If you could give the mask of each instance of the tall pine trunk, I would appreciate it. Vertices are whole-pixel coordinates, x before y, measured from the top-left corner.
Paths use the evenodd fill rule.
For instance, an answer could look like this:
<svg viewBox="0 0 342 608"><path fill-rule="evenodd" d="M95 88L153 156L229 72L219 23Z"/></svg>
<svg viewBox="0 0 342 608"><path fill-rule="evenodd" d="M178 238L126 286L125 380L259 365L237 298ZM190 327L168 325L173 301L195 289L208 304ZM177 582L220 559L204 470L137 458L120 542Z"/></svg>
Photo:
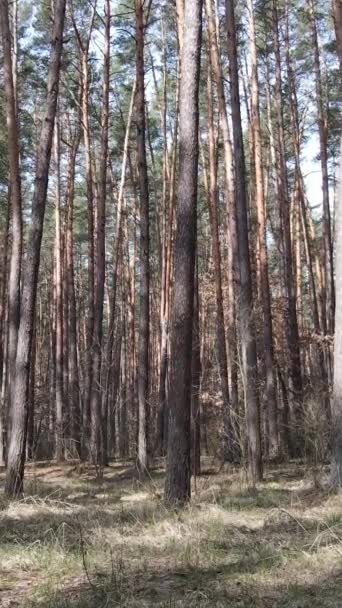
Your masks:
<svg viewBox="0 0 342 608"><path fill-rule="evenodd" d="M257 212L257 238L259 246L259 292L263 313L263 328L266 382L266 397L268 424L268 453L271 458L277 457L279 452L277 413L277 402L273 344L273 331L268 266L266 231L266 217L263 168L262 147L260 116L259 89L256 42L253 0L248 0L249 18L249 32L251 67L251 125L253 137L253 146L255 177L255 193Z"/></svg>
<svg viewBox="0 0 342 608"><path fill-rule="evenodd" d="M296 302L296 292L293 271L292 245L290 227L290 204L288 188L288 179L285 152L284 126L282 94L281 60L279 37L279 29L277 3L273 0L273 9L272 13L275 60L275 91L276 137L276 157L277 191L282 241L284 280L287 304L287 324L286 333L288 348L290 377L292 385L292 420L291 447L292 456L298 456L302 450L303 392L299 336Z"/></svg>
<svg viewBox="0 0 342 608"><path fill-rule="evenodd" d="M63 324L64 317L63 312L63 288L62 265L62 247L61 216L61 204L60 183L61 179L60 170L60 132L58 116L56 119L54 141L54 150L56 170L55 211L55 268L56 318L56 353L55 357L56 365L56 392L55 396L56 400L56 458L57 462L61 462L64 458L64 418L65 414L64 393L63 370L63 346L65 335Z"/></svg>
<svg viewBox="0 0 342 608"><path fill-rule="evenodd" d="M339 164L335 215L336 219L335 232L335 243L336 289L336 305L335 328L334 363L334 378L332 412L332 427L333 431L332 444L332 460L331 473L332 483L336 486L341 487L342 483L342 264L342 136L341 134L340 153L340 160ZM340 0L333 0L334 15L337 43L337 48L340 61L340 65L342 70L342 4Z"/></svg>
<svg viewBox="0 0 342 608"><path fill-rule="evenodd" d="M96 223L96 282L94 316L94 327L92 357L93 361L92 368L92 384L90 408L91 412L91 459L97 466L106 464L107 456L104 452L102 411L101 404L102 392L101 388L103 325L105 278L105 237L106 215L107 175L108 153L109 102L110 66L110 35L111 23L110 0L105 0L105 18L103 80L101 127L101 141L100 160Z"/></svg>
<svg viewBox="0 0 342 608"><path fill-rule="evenodd" d="M201 418L200 414L201 406L201 354L200 331L200 311L199 292L198 269L198 263L197 261L195 273L194 298L193 332L192 357L192 384L191 407L191 430L192 434L191 439L192 443L191 448L191 470L194 477L198 476L201 471Z"/></svg>
<svg viewBox="0 0 342 608"><path fill-rule="evenodd" d="M77 311L75 287L74 252L74 209L75 183L75 169L76 159L80 138L79 130L74 137L70 150L68 174L67 195L66 242L66 257L67 289L68 315L69 348L68 367L69 407L69 426L70 448L72 457L79 457L81 454L81 448L80 444L81 440L81 425L79 401L79 374L77 344Z"/></svg>
<svg viewBox="0 0 342 608"><path fill-rule="evenodd" d="M328 152L328 133L326 112L324 106L320 53L319 49L317 27L313 0L308 0L311 25L311 35L313 51L315 81L316 89L316 99L320 147L320 157L322 177L323 210L322 225L321 261L324 279L323 284L322 302L324 311L323 326L324 331L333 334L334 328L335 302L334 268L333 257L333 247L330 204L329 195Z"/></svg>
<svg viewBox="0 0 342 608"><path fill-rule="evenodd" d="M231 403L230 412L226 412L225 421L225 434L227 441L225 448L225 457L230 460L233 452L237 456L239 451L237 447L239 443L238 404L238 354L236 334L236 300L240 283L237 254L237 235L234 178L234 165L228 117L223 73L219 53L217 28L213 13L212 0L206 0L206 9L208 24L208 40L210 48L210 59L213 77L216 84L223 144L225 175L225 195L228 219L228 267L229 288L228 309L227 352L230 382L230 395ZM235 433L230 433L232 428Z"/></svg>
<svg viewBox="0 0 342 608"><path fill-rule="evenodd" d="M339 57L341 72L342 70L342 0L332 0L333 10L333 16L335 28L337 47L338 57Z"/></svg>
<svg viewBox="0 0 342 608"><path fill-rule="evenodd" d="M23 283L20 320L14 382L11 405L12 421L11 435L9 444L5 490L7 495L13 497L20 495L23 489L28 409L28 388L30 373L30 361L34 321L41 247L46 201L52 142L57 105L61 59L63 43L63 35L65 11L65 0L56 0L54 7L54 16L52 38L47 87L47 99L45 116L39 142L32 206L31 230L28 242L28 248L27 259L23 276Z"/></svg>
<svg viewBox="0 0 342 608"><path fill-rule="evenodd" d="M94 235L94 207L95 197L91 153L90 130L88 101L89 95L89 78L88 53L82 53L82 74L83 82L82 113L83 135L85 151L87 191L87 217L88 239L88 295L86 361L86 372L84 392L84 400L82 422L82 457L85 458L90 449L90 405L92 385L92 353L94 326L95 281L95 258Z"/></svg>
<svg viewBox="0 0 342 608"><path fill-rule="evenodd" d="M339 162L335 218L336 216L335 231L336 271L336 309L335 332L334 357L334 379L332 409L332 455L331 476L332 484L340 488L342 485L342 372L341 374L342 366L342 139L341 137L340 154L340 164Z"/></svg>
<svg viewBox="0 0 342 608"><path fill-rule="evenodd" d="M146 151L146 119L145 96L144 51L144 4L142 0L135 0L136 20L136 98L137 154L140 204L140 301L139 324L138 361L138 447L137 462L140 472L145 473L148 468L148 446L149 390L149 352L150 330L150 278L149 261L150 249L149 226L149 190Z"/></svg>
<svg viewBox="0 0 342 608"><path fill-rule="evenodd" d="M219 235L218 202L217 169L214 127L213 98L211 70L212 68L209 53L208 62L207 97L208 121L208 140L209 162L209 190L208 194L209 214L211 229L212 245L212 249L215 273L215 287L217 318L217 336L218 358L224 413L224 456L227 461L231 460L233 456L233 442L231 416L231 405L229 395L228 370L226 344L222 283L221 254Z"/></svg>
<svg viewBox="0 0 342 608"><path fill-rule="evenodd" d="M177 226L175 243L174 282L171 334L171 373L169 403L170 419L167 466L165 488L165 499L170 504L183 504L189 500L191 495L191 423L191 392L192 376L191 372L194 294L195 253L196 245L196 215L198 168L198 103L202 22L202 0L185 0L183 42L181 58L179 149L178 205L177 210Z"/></svg>
<svg viewBox="0 0 342 608"><path fill-rule="evenodd" d="M0 5L0 22L2 37L5 94L6 104L6 115L8 142L9 180L9 199L11 215L11 250L9 270L8 299L8 352L9 374L9 402L12 401L12 390L14 386L15 372L15 365L20 315L20 290L22 247L22 212L19 143L16 91L16 58L12 56L12 47L11 42L12 38L9 21L9 12L8 1L4 0ZM16 45L16 33L14 33L14 45ZM17 6L15 1L14 6L15 11ZM12 410L10 406L10 419Z"/></svg>
<svg viewBox="0 0 342 608"><path fill-rule="evenodd" d="M248 442L248 464L250 480L253 484L262 479L262 465L259 398L258 393L257 353L255 336L253 300L248 231L248 218L245 164L240 102L237 51L234 0L226 0L226 14L227 46L229 62L234 149L236 184L236 202L238 249L238 255L240 270L240 296L239 300L240 334L242 353L243 376L245 393L247 438Z"/></svg>

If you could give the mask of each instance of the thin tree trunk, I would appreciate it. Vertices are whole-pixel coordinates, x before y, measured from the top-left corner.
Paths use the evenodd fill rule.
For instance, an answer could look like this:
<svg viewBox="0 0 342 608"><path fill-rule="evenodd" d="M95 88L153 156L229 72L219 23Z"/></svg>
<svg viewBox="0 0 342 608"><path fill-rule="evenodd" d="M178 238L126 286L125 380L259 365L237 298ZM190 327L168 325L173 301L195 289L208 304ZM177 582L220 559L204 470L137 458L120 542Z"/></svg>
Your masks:
<svg viewBox="0 0 342 608"><path fill-rule="evenodd" d="M90 123L89 120L89 49L96 12L96 4L93 8L88 31L88 35L85 41L83 41L73 16L72 20L80 52L80 64L82 88L81 110L83 139L85 154L87 198L88 249L88 298L86 346L86 366L84 393L84 398L82 418L81 455L84 460L90 451L90 405L92 386L92 349L94 337L94 313L95 291L95 260L94 237L94 207L95 191L91 153Z"/></svg>
<svg viewBox="0 0 342 608"><path fill-rule="evenodd" d="M201 352L200 329L200 323L199 310L200 306L199 299L198 262L195 274L194 301L193 334L192 361L192 385L191 408L192 436L192 458L191 467L193 476L198 476L201 472L201 419L200 415L201 405L200 393L201 389Z"/></svg>
<svg viewBox="0 0 342 608"><path fill-rule="evenodd" d="M70 453L70 413L69 372L68 374L69 366L69 304L67 295L68 291L67 255L67 210L63 212L63 218L61 217L61 229L63 233L60 240L61 244L61 269L62 291L62 347L63 395L63 434L64 458L68 460Z"/></svg>
<svg viewBox="0 0 342 608"><path fill-rule="evenodd" d="M20 320L13 392L13 397L11 405L12 415L12 427L9 445L5 489L7 495L13 497L20 495L23 489L23 484L27 428L29 369L32 341L40 255L46 200L51 151L55 118L56 114L61 57L63 44L63 34L65 11L65 0L56 0L54 7L54 17L50 60L48 74L46 111L39 143L32 206L31 232L29 237L27 259L23 276L23 283Z"/></svg>
<svg viewBox="0 0 342 608"><path fill-rule="evenodd" d="M132 90L131 98L125 133L123 156L122 160L120 184L116 204L117 208L116 215L116 228L113 258L113 265L112 288L111 292L109 321L107 347L107 363L108 367L105 378L105 388L102 400L102 406L103 412L107 411L108 403L110 380L112 375L113 355L113 349L115 333L117 295L118 272L120 253L124 247L123 236L123 231L124 217L126 213L125 193L126 175L127 165L129 153L129 146L134 104L136 88L136 82L135 80Z"/></svg>
<svg viewBox="0 0 342 608"><path fill-rule="evenodd" d="M266 235L266 219L263 166L259 98L259 89L254 15L253 0L248 0L250 53L251 61L251 123L253 138L253 145L255 176L255 193L257 212L257 234L259 246L259 292L261 300L263 313L263 329L266 379L266 395L268 426L268 453L271 458L276 458L279 453L279 449L277 417L277 403L273 345L273 331L268 266Z"/></svg>
<svg viewBox="0 0 342 608"><path fill-rule="evenodd" d="M196 233L196 214L198 167L198 101L200 66L200 56L202 25L202 0L187 0L185 6L182 55L181 60L180 107L180 127L179 140L180 150L178 192L177 225L175 248L173 306L171 337L171 374L169 404L170 410L170 424L168 442L168 457L165 487L165 499L170 504L183 504L190 499L191 456L190 425L191 403L191 370L192 348Z"/></svg>
<svg viewBox="0 0 342 608"><path fill-rule="evenodd" d="M342 135L341 137L337 189L335 217L335 256L336 278L336 306L335 329L334 360L334 378L332 412L332 427L333 431L332 442L332 454L331 475L332 483L336 486L341 487L342 483L342 372L341 374L342 366ZM333 5L338 53L342 71L342 4L341 0L333 0Z"/></svg>
<svg viewBox="0 0 342 608"><path fill-rule="evenodd" d="M63 368L63 293L62 264L61 222L60 169L60 131L58 118L56 118L54 141L54 148L56 171L55 222L55 274L56 296L56 356L55 358L56 364L56 458L57 462L64 460L64 401Z"/></svg>
<svg viewBox="0 0 342 608"><path fill-rule="evenodd" d="M92 365L92 351L94 336L95 293L95 259L94 236L94 198L95 200L92 166L90 136L89 112L88 103L89 93L88 54L82 54L82 68L83 86L82 109L83 137L84 141L86 165L87 199L88 243L88 305L87 326L86 369L85 380L84 403L82 421L82 457L85 458L90 448L90 403L91 397L93 372Z"/></svg>
<svg viewBox="0 0 342 608"><path fill-rule="evenodd" d="M331 481L336 487L341 487L342 483L342 372L342 285L342 138L341 136L340 153L340 159L338 173L337 193L336 202L335 245L336 259L335 263L336 267L336 310L335 333L334 358L334 379L332 409L332 450Z"/></svg>
<svg viewBox="0 0 342 608"><path fill-rule="evenodd" d="M111 23L110 0L105 0L105 31L104 54L102 110L101 129L101 143L99 181L99 191L97 205L96 230L96 284L94 318L94 330L92 356L93 360L92 372L91 411L91 455L93 462L97 465L106 464L107 456L103 449L103 427L101 413L101 398L102 394L101 386L102 350L103 328L104 292L105 282L105 235L107 180L108 148L109 104L110 58L110 35Z"/></svg>
<svg viewBox="0 0 342 608"><path fill-rule="evenodd" d="M335 28L337 47L337 51L340 63L340 67L342 72L342 0L332 0L333 11L333 15Z"/></svg>
<svg viewBox="0 0 342 608"><path fill-rule="evenodd" d="M292 457L300 454L303 445L302 437L303 394L298 323L296 305L296 296L293 272L292 247L290 229L290 205L288 189L287 169L285 155L285 147L283 117L282 90L281 64L277 2L273 0L273 35L275 58L275 95L277 138L276 153L277 193L281 226L284 264L284 281L286 290L287 306L287 337L290 374L292 385L293 438L292 447Z"/></svg>
<svg viewBox="0 0 342 608"><path fill-rule="evenodd" d="M321 260L322 268L325 278L324 284L326 292L322 295L326 312L326 319L323 319L325 332L328 331L332 335L334 331L335 299L334 272L333 257L333 247L329 191L328 156L328 137L327 118L323 103L323 93L321 67L316 20L313 1L308 0L311 24L311 34L314 62L314 67L316 90L316 99L318 119L322 181L323 206Z"/></svg>
<svg viewBox="0 0 342 608"><path fill-rule="evenodd" d="M140 271L141 275L140 286L139 338L138 351L138 406L139 422L137 462L139 470L144 474L148 468L148 447L149 391L149 353L150 331L150 312L149 308L150 290L150 281L149 258L150 249L149 228L149 191L146 152L145 82L144 73L144 13L142 0L135 0L136 22L136 108L137 140L137 154L140 201Z"/></svg>
<svg viewBox="0 0 342 608"><path fill-rule="evenodd" d="M11 212L11 239L12 243L9 272L8 295L8 322L9 326L8 341L9 381L10 390L9 401L12 402L12 390L14 386L15 372L15 365L20 315L20 291L22 244L22 211L20 165L19 150L17 106L16 99L16 58L12 60L11 35L9 20L8 0L3 0L0 4L0 22L2 37L5 94L6 102L6 115L8 142L8 156L10 176L9 191L9 197ZM12 409L10 405L10 417L12 414ZM16 9L16 1L13 9ZM14 38L16 45L16 36Z"/></svg>
<svg viewBox="0 0 342 608"><path fill-rule="evenodd" d="M69 423L69 431L71 455L79 457L81 453L80 444L81 439L80 435L81 425L81 421L79 403L79 378L77 344L77 312L75 288L74 253L74 214L75 166L77 153L80 140L80 131L75 136L70 151L67 192L67 203L66 242L66 262L67 284L68 320L68 331L69 335L68 344L69 348L68 367L69 409L70 420Z"/></svg>
<svg viewBox="0 0 342 608"><path fill-rule="evenodd" d="M171 307L171 285L173 266L173 253L175 222L176 188L177 152L179 117L179 66L180 62L178 58L177 82L176 86L175 121L170 180L169 189L169 206L168 231L165 256L165 282L164 287L165 291L163 316L162 317L162 327L159 382L159 404L160 408L159 417L159 436L160 452L163 453L167 452L169 419L167 396L168 372L169 338Z"/></svg>
<svg viewBox="0 0 342 608"><path fill-rule="evenodd" d="M239 275L237 255L237 237L236 214L234 183L234 166L225 92L221 61L219 55L217 26L214 17L212 7L212 0L206 0L205 4L208 23L208 34L212 71L214 79L216 84L223 142L225 174L225 194L228 218L229 241L228 248L228 280L229 284L228 311L228 349L227 354L230 379L230 388L231 410L230 417L234 432L233 440L235 445L239 444L238 437L238 381L237 372L238 360L236 332L236 301L239 285Z"/></svg>
<svg viewBox="0 0 342 608"><path fill-rule="evenodd" d="M236 34L234 4L233 0L226 0L226 14L227 46L229 62L234 150L235 163L238 252L240 268L240 297L239 302L240 314L240 335L242 351L243 381L244 380L246 411L246 418L249 460L248 464L250 478L253 484L262 479L262 465L259 398L258 392L257 354L255 337L253 300L248 233L246 179L240 103Z"/></svg>
<svg viewBox="0 0 342 608"><path fill-rule="evenodd" d="M0 328L2 339L0 345L0 433L0 464L5 463L5 457L7 434L7 407L6 398L7 376L7 366L8 360L7 356L8 334L8 324L7 320L8 316L7 295L8 259L8 250L7 252L9 233L10 211L9 199L6 211L6 219L3 238L3 246L1 264L2 269L0 303Z"/></svg>
<svg viewBox="0 0 342 608"><path fill-rule="evenodd" d="M126 253L125 260L123 257L125 288L125 293L127 305L127 333L129 348L127 355L127 401L131 414L132 419L135 412L135 405L136 401L135 394L135 354L136 350L135 339L135 319L134 296L132 289L132 282L129 251L129 243L127 221L127 212L125 215L123 226L123 230ZM125 440L126 450L126 456L128 456L129 448L129 439L128 428L126 428L126 434L127 436Z"/></svg>
<svg viewBox="0 0 342 608"><path fill-rule="evenodd" d="M229 391L227 358L222 285L221 254L219 235L218 207L218 196L216 150L214 128L213 99L211 72L211 63L209 54L208 62L207 102L208 116L208 137L209 159L209 190L208 194L209 214L211 229L213 258L215 274L215 284L217 319L217 339L219 366L224 412L224 456L227 461L232 460L234 451L231 418Z"/></svg>
<svg viewBox="0 0 342 608"><path fill-rule="evenodd" d="M36 371L37 340L36 331L36 321L34 327L32 350L30 366L30 374L28 400L29 404L28 407L28 418L27 441L27 460L33 460L35 456L35 393Z"/></svg>
<svg viewBox="0 0 342 608"><path fill-rule="evenodd" d="M161 250L161 287L160 310L160 346L159 369L159 400L158 423L158 434L157 441L159 448L159 454L164 455L165 451L164 436L166 405L166 387L167 365L168 337L168 328L169 320L167 316L169 286L167 282L168 237L168 230L171 231L172 229L168 222L168 212L167 201L169 173L168 162L167 135L167 76L166 55L165 40L163 36L163 101L162 112L163 146L163 186L162 209L162 227Z"/></svg>

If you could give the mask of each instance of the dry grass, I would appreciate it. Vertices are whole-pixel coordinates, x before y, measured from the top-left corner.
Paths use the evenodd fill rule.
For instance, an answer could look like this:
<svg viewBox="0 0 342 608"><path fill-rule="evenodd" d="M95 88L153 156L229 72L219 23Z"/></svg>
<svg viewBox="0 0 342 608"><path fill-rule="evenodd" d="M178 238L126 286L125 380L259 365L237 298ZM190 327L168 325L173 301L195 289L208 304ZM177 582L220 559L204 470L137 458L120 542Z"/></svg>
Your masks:
<svg viewBox="0 0 342 608"><path fill-rule="evenodd" d="M102 482L94 481L94 470L70 466L36 466L28 468L24 501L8 504L0 493L0 607L86 608L163 606L168 607L217 607L334 608L342 606L342 498L315 488L303 470L289 467L270 471L267 480L254 491L249 490L238 473L207 473L197 480L197 491L190 506L181 512L170 512L162 503L163 470L155 470L149 483L141 484L132 474L131 466L117 463L106 469Z"/></svg>

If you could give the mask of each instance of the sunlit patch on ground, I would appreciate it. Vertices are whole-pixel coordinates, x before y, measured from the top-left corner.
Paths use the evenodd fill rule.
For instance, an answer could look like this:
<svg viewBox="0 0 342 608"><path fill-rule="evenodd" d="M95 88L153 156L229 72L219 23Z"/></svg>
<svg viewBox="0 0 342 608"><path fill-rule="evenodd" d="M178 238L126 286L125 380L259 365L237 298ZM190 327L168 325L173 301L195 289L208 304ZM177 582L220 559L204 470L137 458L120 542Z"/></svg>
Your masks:
<svg viewBox="0 0 342 608"><path fill-rule="evenodd" d="M81 608L165 606L172 607L214 607L335 608L342 605L342 498L324 489L317 489L303 469L291 467L273 469L267 473L266 481L253 490L247 487L240 472L217 473L213 470L197 479L191 505L180 512L169 511L162 502L164 478L159 468L145 484L138 479L131 464L117 463L106 469L103 479L96 480L92 468L67 465L60 467L56 465L28 467L25 499L9 504L0 493L0 608L14 607Z"/></svg>

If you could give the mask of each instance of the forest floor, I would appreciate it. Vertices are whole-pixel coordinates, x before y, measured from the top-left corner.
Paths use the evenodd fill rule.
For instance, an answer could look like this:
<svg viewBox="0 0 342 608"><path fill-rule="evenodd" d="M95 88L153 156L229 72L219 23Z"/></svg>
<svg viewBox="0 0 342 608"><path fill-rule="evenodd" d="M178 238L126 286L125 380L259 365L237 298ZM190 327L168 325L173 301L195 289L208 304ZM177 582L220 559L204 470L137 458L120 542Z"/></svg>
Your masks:
<svg viewBox="0 0 342 608"><path fill-rule="evenodd" d="M196 480L191 506L179 512L167 510L162 501L164 473L161 468L154 471L148 482L141 483L135 478L131 464L116 463L106 469L102 481L94 479L94 470L74 465L59 466L51 464L27 466L25 499L9 505L0 493L0 607L93 608L163 606L167 607L294 608L336 608L342 606L342 496L317 488L309 472L300 466L277 467L268 471L264 482L254 490L248 489L241 473L204 469L204 474ZM0 472L1 492L3 487L3 472Z"/></svg>

